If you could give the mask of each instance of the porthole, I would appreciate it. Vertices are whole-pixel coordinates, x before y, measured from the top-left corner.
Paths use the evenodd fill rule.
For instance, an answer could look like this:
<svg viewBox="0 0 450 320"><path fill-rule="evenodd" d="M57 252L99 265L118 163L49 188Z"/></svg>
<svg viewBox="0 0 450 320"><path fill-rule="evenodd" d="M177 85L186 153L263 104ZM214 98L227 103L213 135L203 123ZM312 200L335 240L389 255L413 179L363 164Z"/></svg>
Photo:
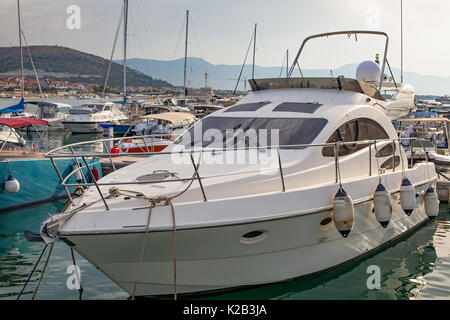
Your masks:
<svg viewBox="0 0 450 320"><path fill-rule="evenodd" d="M332 214L329 214L321 220L319 225L320 229L320 230L324 231L329 229L330 228L334 225L333 222L333 218Z"/></svg>
<svg viewBox="0 0 450 320"><path fill-rule="evenodd" d="M330 223L332 222L332 218L331 217L327 217L321 221L320 224L321 226L325 226Z"/></svg>
<svg viewBox="0 0 450 320"><path fill-rule="evenodd" d="M244 244L255 244L260 242L267 238L268 232L267 230L255 230L246 233L241 237L240 242Z"/></svg>

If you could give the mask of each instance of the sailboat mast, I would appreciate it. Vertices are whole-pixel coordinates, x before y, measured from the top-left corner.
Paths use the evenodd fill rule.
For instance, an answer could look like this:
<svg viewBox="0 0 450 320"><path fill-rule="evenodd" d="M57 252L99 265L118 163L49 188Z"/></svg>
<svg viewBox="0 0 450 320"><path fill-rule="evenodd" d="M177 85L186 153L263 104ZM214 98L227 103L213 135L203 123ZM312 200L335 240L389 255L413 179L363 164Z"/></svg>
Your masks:
<svg viewBox="0 0 450 320"><path fill-rule="evenodd" d="M254 32L253 49L253 57L252 74L252 79L254 79L254 75L255 61L256 44L256 31L257 25L255 22Z"/></svg>
<svg viewBox="0 0 450 320"><path fill-rule="evenodd" d="M20 9L20 5L19 0L17 0L18 18L19 36L20 56L20 61L21 81L21 97L23 100L24 96L24 80L23 61L23 54L22 39L21 20Z"/></svg>
<svg viewBox="0 0 450 320"><path fill-rule="evenodd" d="M400 1L401 11L401 83L403 83L403 2L402 0Z"/></svg>
<svg viewBox="0 0 450 320"><path fill-rule="evenodd" d="M186 25L185 46L185 50L184 69L184 94L187 95L186 78L187 72L186 74L187 66L187 59L188 41L188 34L189 16L189 10L187 10L186 13Z"/></svg>
<svg viewBox="0 0 450 320"><path fill-rule="evenodd" d="M127 50L127 34L128 14L128 0L124 0L124 36L123 53L124 57L123 66L123 77L124 75L123 84L123 100L125 104L126 102L127 97L126 86L126 60L127 54L126 56Z"/></svg>

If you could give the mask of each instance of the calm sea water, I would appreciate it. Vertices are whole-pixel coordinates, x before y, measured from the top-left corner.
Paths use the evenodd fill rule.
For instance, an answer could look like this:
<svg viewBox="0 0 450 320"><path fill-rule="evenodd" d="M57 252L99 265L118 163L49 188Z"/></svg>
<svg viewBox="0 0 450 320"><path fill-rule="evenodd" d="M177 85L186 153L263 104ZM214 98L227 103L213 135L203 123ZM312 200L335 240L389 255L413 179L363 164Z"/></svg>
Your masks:
<svg viewBox="0 0 450 320"><path fill-rule="evenodd" d="M300 279L269 285L210 296L205 299L395 299L450 299L450 212L447 204L441 204L440 213L437 219L428 221L414 232L367 256L328 273L307 279ZM38 232L41 221L49 214L58 213L64 205L64 200L0 214L0 299L16 299L43 248L43 244L28 242L23 235L25 228ZM121 289L92 265L75 252L75 258L81 270L81 277L84 290L81 296L78 291L68 289L66 283L71 273L66 273L67 269L72 263L69 247L61 241L55 244L49 264L46 270L36 299L128 299L129 295ZM44 151L69 143L100 138L102 135L75 135L56 133L49 133L41 139L36 134L27 134L25 138L29 141L35 141L39 150ZM370 290L366 287L368 276L367 268L372 265L379 266L381 273L380 289ZM43 267L42 261L20 299L30 299L35 288Z"/></svg>

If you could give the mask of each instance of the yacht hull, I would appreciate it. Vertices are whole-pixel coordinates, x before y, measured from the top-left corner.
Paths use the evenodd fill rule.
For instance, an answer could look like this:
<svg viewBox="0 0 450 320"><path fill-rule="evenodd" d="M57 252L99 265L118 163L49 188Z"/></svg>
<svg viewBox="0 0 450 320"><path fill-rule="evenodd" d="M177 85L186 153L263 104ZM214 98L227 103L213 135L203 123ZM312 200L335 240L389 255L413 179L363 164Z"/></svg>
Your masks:
<svg viewBox="0 0 450 320"><path fill-rule="evenodd" d="M102 133L104 129L100 126L100 122L63 122L64 128L67 129L71 130L72 133Z"/></svg>
<svg viewBox="0 0 450 320"><path fill-rule="evenodd" d="M392 194L393 216L387 228L383 228L374 216L372 199L355 204L355 225L347 238L343 238L336 229L332 221L324 224L324 220L332 215L329 208L312 213L293 215L289 217L247 223L209 227L176 230L176 254L173 249L174 234L172 230L150 231L147 236L145 251L136 291L136 296L162 296L174 294L174 256L176 256L176 283L177 293L190 294L278 282L327 270L359 257L392 241L410 231L428 219L425 213L422 197L427 185L416 186L416 192L420 195L417 199L417 206L412 215L408 217L401 208L399 202L399 193ZM125 229L112 233L59 235L63 239L128 293L132 293L139 263L140 252L144 237L144 232L129 232ZM262 231L260 238L244 239L243 235L255 231ZM250 207L241 210L252 210Z"/></svg>

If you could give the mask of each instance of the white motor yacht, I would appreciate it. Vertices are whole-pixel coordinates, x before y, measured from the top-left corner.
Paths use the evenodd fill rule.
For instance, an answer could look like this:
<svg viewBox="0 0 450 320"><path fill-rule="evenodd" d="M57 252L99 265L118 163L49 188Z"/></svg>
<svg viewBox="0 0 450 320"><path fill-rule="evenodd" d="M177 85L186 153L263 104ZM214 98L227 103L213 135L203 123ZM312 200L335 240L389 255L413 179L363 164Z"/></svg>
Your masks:
<svg viewBox="0 0 450 320"><path fill-rule="evenodd" d="M74 133L101 133L103 130L99 123L116 123L127 118L125 114L121 112L116 104L110 102L85 104L79 107L73 107L69 109L69 113L63 121L64 128L69 129Z"/></svg>
<svg viewBox="0 0 450 320"><path fill-rule="evenodd" d="M47 243L62 239L132 296L165 296L175 294L194 294L239 287L266 284L323 272L371 252L414 229L437 214L435 193L436 175L433 163L422 162L409 166L396 131L382 106L387 105L378 88L365 81L345 78L287 78L250 80L252 91L235 105L219 110L197 122L167 149L107 175L93 184L63 212L44 221L40 233ZM47 157L64 157L71 145L50 151Z"/></svg>

